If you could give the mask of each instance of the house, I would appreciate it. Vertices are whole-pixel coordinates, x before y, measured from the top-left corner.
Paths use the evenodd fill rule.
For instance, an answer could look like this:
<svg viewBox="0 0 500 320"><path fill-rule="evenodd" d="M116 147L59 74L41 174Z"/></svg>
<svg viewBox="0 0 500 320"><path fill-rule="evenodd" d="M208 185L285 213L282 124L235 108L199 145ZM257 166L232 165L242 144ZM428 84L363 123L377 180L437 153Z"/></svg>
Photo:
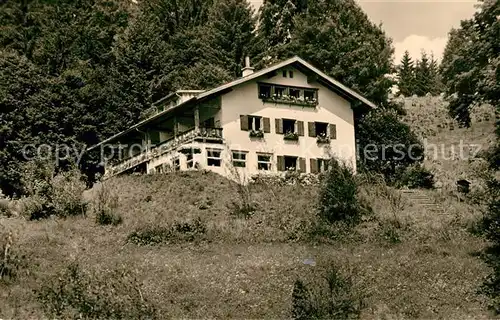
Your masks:
<svg viewBox="0 0 500 320"><path fill-rule="evenodd" d="M354 121L354 108L376 108L374 104L359 94L333 79L299 57L295 57L254 73L248 58L241 78L208 91L192 90L182 90L171 94L156 103L157 114L143 121L89 149L100 149L106 160L105 177L134 172L147 173L161 173L171 171L206 169L228 176L237 171L247 177L259 173L276 173L293 170L305 173L317 173L326 170L327 160L332 154L356 168L356 151Z"/></svg>

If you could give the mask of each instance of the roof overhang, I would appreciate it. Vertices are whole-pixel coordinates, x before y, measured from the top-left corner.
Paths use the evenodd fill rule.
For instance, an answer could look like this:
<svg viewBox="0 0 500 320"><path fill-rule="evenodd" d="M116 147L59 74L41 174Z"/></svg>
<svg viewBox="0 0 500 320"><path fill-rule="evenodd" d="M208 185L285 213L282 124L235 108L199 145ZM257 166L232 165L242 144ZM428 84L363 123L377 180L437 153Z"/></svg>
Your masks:
<svg viewBox="0 0 500 320"><path fill-rule="evenodd" d="M219 96L232 90L236 86L261 77L285 67L292 65L302 72L315 75L317 81L344 98L352 102L357 102L370 108L378 108L375 104L360 94L327 75L323 72L297 56L274 65L228 83L207 91L190 90L199 94L177 105L155 115L132 126L128 129L109 138L98 144L86 150L91 151L101 146L128 134L134 131L138 131L145 125L165 117L174 112L191 105ZM166 101L178 93L174 92L154 103L154 105Z"/></svg>

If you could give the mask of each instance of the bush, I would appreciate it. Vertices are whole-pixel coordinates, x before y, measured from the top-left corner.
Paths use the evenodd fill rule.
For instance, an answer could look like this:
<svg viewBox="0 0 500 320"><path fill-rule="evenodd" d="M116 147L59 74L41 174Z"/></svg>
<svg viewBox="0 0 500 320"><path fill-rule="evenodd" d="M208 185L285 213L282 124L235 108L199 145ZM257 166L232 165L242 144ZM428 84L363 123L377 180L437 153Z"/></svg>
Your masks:
<svg viewBox="0 0 500 320"><path fill-rule="evenodd" d="M11 208L10 200L4 197L4 196L1 190L0 191L0 216L2 216L11 217L13 214L13 212Z"/></svg>
<svg viewBox="0 0 500 320"><path fill-rule="evenodd" d="M423 160L424 149L422 144L410 127L399 120L396 112L389 110L374 110L369 113L359 120L357 124L357 135L356 137L359 142L359 153L360 159L359 168L365 168L372 172L383 174L388 182L394 182L397 177L397 174L409 166Z"/></svg>
<svg viewBox="0 0 500 320"><path fill-rule="evenodd" d="M341 222L350 225L357 224L361 219L363 211L359 204L357 196L357 185L351 168L344 164L339 162L335 159L331 159L329 170L323 178L320 191L319 204L319 214L321 219L331 224L337 222Z"/></svg>
<svg viewBox="0 0 500 320"><path fill-rule="evenodd" d="M19 271L25 266L26 258L24 255L19 253L14 246L13 236L11 232L7 234L0 237L0 239L2 241L0 256L0 281L5 283L16 279Z"/></svg>
<svg viewBox="0 0 500 320"><path fill-rule="evenodd" d="M399 186L406 186L411 189L421 188L428 189L432 189L434 186L434 175L429 171L419 164L415 164L407 168L406 169L399 179Z"/></svg>
<svg viewBox="0 0 500 320"><path fill-rule="evenodd" d="M155 308L143 295L140 284L135 275L125 270L113 271L106 271L101 274L96 274L88 272L83 272L78 264L70 264L64 273L51 280L37 291L37 297L49 318L84 319L157 319L157 312Z"/></svg>
<svg viewBox="0 0 500 320"><path fill-rule="evenodd" d="M292 294L292 319L308 319L356 319L360 317L361 310L363 305L361 296L353 290L353 286L352 279L343 275L336 266L331 266L320 278L307 285L302 280L296 280Z"/></svg>
<svg viewBox="0 0 500 320"><path fill-rule="evenodd" d="M490 298L490 307L498 314L500 314L500 180L492 180L488 182L488 188L490 191L490 203L488 207L488 211L484 217L481 225L484 229L484 234L491 243L491 246L486 251L486 261L493 271L488 277L484 283L481 291Z"/></svg>
<svg viewBox="0 0 500 320"><path fill-rule="evenodd" d="M202 222L200 218L198 218L191 222L176 222L170 226L163 226L151 225L139 228L128 236L128 241L137 245L155 245L165 243L187 242L191 242L202 239L206 231L206 226L204 222Z"/></svg>
<svg viewBox="0 0 500 320"><path fill-rule="evenodd" d="M56 175L53 166L46 162L35 161L25 164L22 176L23 184L27 196L21 200L23 214L27 216L32 220L38 220L50 217L52 215L63 217L85 214L86 204L83 199L83 193L86 188L86 186L79 171L75 169L65 172L61 172Z"/></svg>
<svg viewBox="0 0 500 320"><path fill-rule="evenodd" d="M122 223L123 221L122 217L116 213L119 203L119 196L113 192L106 185L102 184L97 190L96 196L94 198L91 204L91 210L92 214L94 214L97 224L102 225L111 225L116 226Z"/></svg>

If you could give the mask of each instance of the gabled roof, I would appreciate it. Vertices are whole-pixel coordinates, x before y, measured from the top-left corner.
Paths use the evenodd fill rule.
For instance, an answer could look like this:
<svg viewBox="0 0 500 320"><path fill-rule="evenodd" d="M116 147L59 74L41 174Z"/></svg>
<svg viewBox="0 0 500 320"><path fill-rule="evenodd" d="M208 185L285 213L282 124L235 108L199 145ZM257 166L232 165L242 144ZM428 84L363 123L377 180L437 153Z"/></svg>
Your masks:
<svg viewBox="0 0 500 320"><path fill-rule="evenodd" d="M314 73L334 88L338 89L344 95L354 100L357 100L370 107L376 108L375 104L364 97L360 94L342 84L324 73L312 65L308 63L296 55L295 57L289 59L269 67L253 73L247 76L228 83L207 91L201 94L196 98L199 100L208 97L238 85L257 78L292 64L298 64Z"/></svg>
<svg viewBox="0 0 500 320"><path fill-rule="evenodd" d="M358 101L367 106L373 108L377 108L375 104L353 90L327 75L320 70L305 61L296 55L295 57L289 59L253 73L249 75L212 89L202 92L198 95L173 107L167 109L155 115L132 126L128 129L111 137L92 147L86 150L90 151L102 145L110 142L122 136L138 129L144 125L161 117L185 106L191 104L222 94L236 86L263 76L287 66L292 65L303 71L315 74L323 84L340 95L352 101ZM153 104L157 105L160 101L164 101L177 93L173 93Z"/></svg>

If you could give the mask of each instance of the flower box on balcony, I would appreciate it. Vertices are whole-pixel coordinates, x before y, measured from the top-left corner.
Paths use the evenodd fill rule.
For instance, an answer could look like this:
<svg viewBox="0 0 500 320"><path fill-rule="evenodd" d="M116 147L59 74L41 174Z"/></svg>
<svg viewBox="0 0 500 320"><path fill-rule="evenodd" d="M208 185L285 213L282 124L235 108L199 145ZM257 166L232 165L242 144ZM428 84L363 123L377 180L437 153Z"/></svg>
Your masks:
<svg viewBox="0 0 500 320"><path fill-rule="evenodd" d="M330 142L330 138L323 134L324 135L321 135L317 136L317 143L320 144L329 144Z"/></svg>
<svg viewBox="0 0 500 320"><path fill-rule="evenodd" d="M288 132L284 134L284 140L298 141L299 140L299 136L298 133L294 132Z"/></svg>
<svg viewBox="0 0 500 320"><path fill-rule="evenodd" d="M263 138L264 136L264 132L261 130L250 130L249 135L252 138Z"/></svg>

